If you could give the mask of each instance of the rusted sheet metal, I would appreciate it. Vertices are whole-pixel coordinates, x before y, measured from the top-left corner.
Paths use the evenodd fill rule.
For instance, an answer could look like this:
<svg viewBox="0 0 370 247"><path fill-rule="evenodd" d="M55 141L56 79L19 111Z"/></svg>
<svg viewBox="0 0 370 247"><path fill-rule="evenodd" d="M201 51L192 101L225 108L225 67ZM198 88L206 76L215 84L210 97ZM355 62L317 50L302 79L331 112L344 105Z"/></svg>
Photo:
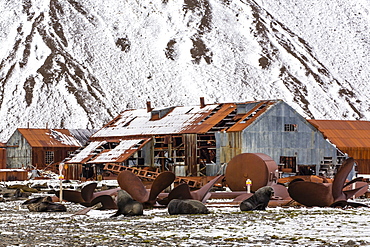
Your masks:
<svg viewBox="0 0 370 247"><path fill-rule="evenodd" d="M65 164L64 167L63 171L65 179L70 180L79 180L81 179L82 169L82 165L80 164Z"/></svg>
<svg viewBox="0 0 370 247"><path fill-rule="evenodd" d="M84 164L97 154L97 151L96 151L98 148L106 143L106 141L92 141L94 142L90 142L89 145L79 152L73 157L69 160L64 163L69 164L75 164L79 163Z"/></svg>
<svg viewBox="0 0 370 247"><path fill-rule="evenodd" d="M195 120L193 123L182 130L181 133L195 133L199 134L208 132L209 130L221 121L233 111L235 110L236 105L233 103L223 103L225 104L220 104L220 109L216 111L213 113L211 112L207 115L202 116Z"/></svg>
<svg viewBox="0 0 370 247"><path fill-rule="evenodd" d="M114 148L109 150L105 150L94 157L89 161L86 163L121 163L125 161L136 152L139 150L152 139L150 138L141 138L143 139L139 139L121 140L120 143Z"/></svg>
<svg viewBox="0 0 370 247"><path fill-rule="evenodd" d="M22 169L0 169L0 181L23 181L28 179L28 172Z"/></svg>
<svg viewBox="0 0 370 247"><path fill-rule="evenodd" d="M370 148L370 121L361 121L339 120L307 120L314 126L323 133L323 135L336 145L339 149L346 148Z"/></svg>
<svg viewBox="0 0 370 247"><path fill-rule="evenodd" d="M331 143L335 144L338 149L347 154L355 159L358 166L358 172L368 174L370 173L370 169L368 165L370 161L370 121L340 120L307 120L320 131L321 131L326 138L330 140Z"/></svg>
<svg viewBox="0 0 370 247"><path fill-rule="evenodd" d="M75 147L79 147L81 146L77 139L72 136L68 129L24 129L20 128L16 130L18 130L24 137L27 141L31 147L71 147L71 146Z"/></svg>
<svg viewBox="0 0 370 247"><path fill-rule="evenodd" d="M349 158L344 161L334 179L332 183L317 183L313 182L301 181L294 182L289 185L288 191L291 197L296 201L306 206L318 206L322 207L334 205L333 204L339 202L344 206L347 205L347 200L355 195L360 195L367 191L367 183L354 180L346 184L345 183L347 177L350 172L351 171L355 161L353 158ZM353 183L355 189L351 190L348 190L348 185ZM346 190L343 189L347 186Z"/></svg>
<svg viewBox="0 0 370 247"><path fill-rule="evenodd" d="M6 150L5 148L1 148L5 146L5 144L1 143L0 144L0 169L2 169L6 168Z"/></svg>
<svg viewBox="0 0 370 247"><path fill-rule="evenodd" d="M269 108L269 106L276 104L276 101L262 101L259 103L249 111L243 116L241 118L238 122L227 130L229 132L237 131L241 131L245 129L247 127Z"/></svg>
<svg viewBox="0 0 370 247"><path fill-rule="evenodd" d="M276 183L277 179L276 174L278 167L274 160L269 156L265 154L259 153L243 153L236 156L228 163L225 176L227 184L231 190L236 191L246 191L246 180L248 179L252 180L251 191L255 191L260 188L264 186L269 186Z"/></svg>
<svg viewBox="0 0 370 247"><path fill-rule="evenodd" d="M197 135L195 134L186 134L184 135L185 155L185 164L189 170L186 172L192 176L196 176L198 175L197 172L198 171L197 166Z"/></svg>
<svg viewBox="0 0 370 247"><path fill-rule="evenodd" d="M157 135L180 134L203 134L210 130L216 125L226 120L232 124L224 125L224 130L235 131L239 131L245 128L267 109L271 105L275 104L279 101L252 101L239 104L252 105L258 104L253 109L247 113L233 126L234 121L238 121L240 114L234 119L226 119L232 111L236 111L238 103L229 103L206 105L202 107L198 106L184 106L172 107L170 112L167 108L149 112L145 109L129 110L123 112L112 121L91 137L94 140L100 140L104 138L135 136L148 136ZM246 122L245 119L251 115L254 116ZM151 116L155 113L160 115L155 118ZM257 113L254 115L251 113L255 112ZM163 113L161 116L161 110Z"/></svg>

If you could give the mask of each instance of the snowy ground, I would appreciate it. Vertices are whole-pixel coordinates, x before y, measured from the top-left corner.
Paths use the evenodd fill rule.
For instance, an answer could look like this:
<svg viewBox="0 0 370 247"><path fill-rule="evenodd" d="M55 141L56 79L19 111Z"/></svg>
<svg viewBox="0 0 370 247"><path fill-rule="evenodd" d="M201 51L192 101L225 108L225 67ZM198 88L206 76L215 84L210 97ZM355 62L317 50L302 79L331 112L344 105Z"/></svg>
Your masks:
<svg viewBox="0 0 370 247"><path fill-rule="evenodd" d="M265 211L241 212L238 207L222 206L214 204L208 205L212 213L208 215L190 215L170 216L166 209L159 209L145 210L144 216L136 217L125 217L109 218L116 211L112 210L101 211L93 210L86 215L73 216L73 213L84 207L71 203L65 203L68 209L67 213L43 213L29 212L27 208L21 205L23 201L0 202L0 246L370 246L370 230L368 226L370 215L370 208L347 209L311 208L269 208ZM362 202L370 204L370 200Z"/></svg>

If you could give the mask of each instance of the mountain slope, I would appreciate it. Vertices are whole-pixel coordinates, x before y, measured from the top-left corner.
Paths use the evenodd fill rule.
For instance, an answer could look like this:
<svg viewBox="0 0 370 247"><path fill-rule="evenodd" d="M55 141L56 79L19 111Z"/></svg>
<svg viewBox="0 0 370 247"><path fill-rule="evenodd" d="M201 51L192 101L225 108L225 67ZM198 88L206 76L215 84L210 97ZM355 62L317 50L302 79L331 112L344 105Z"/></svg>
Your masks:
<svg viewBox="0 0 370 247"><path fill-rule="evenodd" d="M308 118L343 119L370 119L367 101L369 93L365 83L357 78L369 79L369 71L357 72L360 77L350 77L349 73L341 74L341 67L351 66L358 71L356 60L338 67L332 64L340 51L334 49L330 54L309 35L305 36L305 22L296 28L275 5L267 1L205 0L163 1L109 1L103 5L91 0L84 1L72 0L24 0L20 3L6 2L0 3L2 14L0 18L0 108L0 140L6 140L16 127L24 127L81 128L99 128L123 109L143 107L148 100L156 107L172 105L197 104L199 97L204 96L207 102L244 101L248 100L278 98L284 99L300 113ZM348 44L352 42L365 49L366 45L351 39ZM281 0L279 4L293 2L288 0ZM338 26L338 30L347 30ZM320 30L318 22L316 30Z"/></svg>

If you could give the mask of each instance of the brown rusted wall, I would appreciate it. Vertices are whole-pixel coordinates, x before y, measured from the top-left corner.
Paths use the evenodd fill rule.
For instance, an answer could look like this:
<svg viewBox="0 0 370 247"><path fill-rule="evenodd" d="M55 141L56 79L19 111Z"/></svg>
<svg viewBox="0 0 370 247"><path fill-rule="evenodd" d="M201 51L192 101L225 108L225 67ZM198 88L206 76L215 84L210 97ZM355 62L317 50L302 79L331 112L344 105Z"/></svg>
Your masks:
<svg viewBox="0 0 370 247"><path fill-rule="evenodd" d="M28 179L28 172L26 171L12 171L10 168L9 171L0 171L0 181L23 181Z"/></svg>
<svg viewBox="0 0 370 247"><path fill-rule="evenodd" d="M68 151L73 151L77 149L78 148L71 147L67 147L69 148L32 148L32 165L36 167L37 165L37 169L41 169L45 168L48 164L45 163L45 152L48 151L54 151L54 163L56 163L60 162L66 158L68 154Z"/></svg>
<svg viewBox="0 0 370 247"><path fill-rule="evenodd" d="M63 170L64 179L69 180L79 180L81 179L82 169L82 164L67 164L69 165L64 165Z"/></svg>
<svg viewBox="0 0 370 247"><path fill-rule="evenodd" d="M0 169L2 169L6 168L6 149L4 148L0 148Z"/></svg>
<svg viewBox="0 0 370 247"><path fill-rule="evenodd" d="M363 174L370 174L370 147L368 148L362 148L358 147L360 148L340 148L341 151L348 154L348 156L353 157L355 160L357 165L357 169L358 173Z"/></svg>
<svg viewBox="0 0 370 247"><path fill-rule="evenodd" d="M185 164L187 167L187 173L192 175L190 176L197 176L198 169L197 166L197 135L195 134L183 134L184 138L185 156Z"/></svg>

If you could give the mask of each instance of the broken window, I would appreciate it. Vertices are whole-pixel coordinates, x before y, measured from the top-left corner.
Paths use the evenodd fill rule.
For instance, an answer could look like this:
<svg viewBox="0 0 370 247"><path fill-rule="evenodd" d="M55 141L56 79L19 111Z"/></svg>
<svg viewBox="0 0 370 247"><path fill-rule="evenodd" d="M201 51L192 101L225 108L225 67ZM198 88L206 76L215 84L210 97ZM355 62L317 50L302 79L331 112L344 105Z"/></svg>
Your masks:
<svg viewBox="0 0 370 247"><path fill-rule="evenodd" d="M287 132L292 132L297 131L297 124L285 124L284 127L284 131Z"/></svg>

